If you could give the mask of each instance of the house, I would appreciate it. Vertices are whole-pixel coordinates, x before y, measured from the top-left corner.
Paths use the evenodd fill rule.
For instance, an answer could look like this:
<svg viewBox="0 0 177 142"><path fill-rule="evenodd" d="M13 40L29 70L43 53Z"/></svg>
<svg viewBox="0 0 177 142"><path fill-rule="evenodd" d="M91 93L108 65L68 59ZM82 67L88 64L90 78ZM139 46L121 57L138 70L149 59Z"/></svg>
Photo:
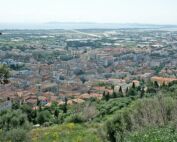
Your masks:
<svg viewBox="0 0 177 142"><path fill-rule="evenodd" d="M101 99L102 98L102 94L94 93L89 93L91 94L86 93L84 94L83 94L77 97L79 98L77 99L86 100L90 98L94 98Z"/></svg>
<svg viewBox="0 0 177 142"><path fill-rule="evenodd" d="M86 102L82 99L76 98L78 99L74 99L72 100L73 104L78 104Z"/></svg>
<svg viewBox="0 0 177 142"><path fill-rule="evenodd" d="M29 97L25 100L25 104L26 103L31 106L36 106L37 104L37 97L35 96L31 96Z"/></svg>
<svg viewBox="0 0 177 142"><path fill-rule="evenodd" d="M177 78L167 78L155 76L153 77L151 77L151 81L153 82L158 81L156 82L160 85L163 85L165 82L166 85L173 81L177 81Z"/></svg>
<svg viewBox="0 0 177 142"><path fill-rule="evenodd" d="M58 85L55 83L51 83L47 82L47 83L42 84L42 92L53 92L55 94L59 93L58 92Z"/></svg>
<svg viewBox="0 0 177 142"><path fill-rule="evenodd" d="M137 80L133 80L132 82L132 86L134 82L136 88L137 87L140 85L140 82Z"/></svg>
<svg viewBox="0 0 177 142"><path fill-rule="evenodd" d="M40 96L39 95L38 100L40 103L40 105L44 106L48 104L48 99L44 96Z"/></svg>
<svg viewBox="0 0 177 142"><path fill-rule="evenodd" d="M30 98L26 100L26 104L30 105L31 106L36 106L37 104L37 99Z"/></svg>

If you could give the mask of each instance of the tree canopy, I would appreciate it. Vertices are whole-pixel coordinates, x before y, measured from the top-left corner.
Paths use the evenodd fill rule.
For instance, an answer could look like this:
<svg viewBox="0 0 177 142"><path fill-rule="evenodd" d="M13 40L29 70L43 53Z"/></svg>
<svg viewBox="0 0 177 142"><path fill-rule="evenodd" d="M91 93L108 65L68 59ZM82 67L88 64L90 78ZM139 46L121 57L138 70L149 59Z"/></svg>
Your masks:
<svg viewBox="0 0 177 142"><path fill-rule="evenodd" d="M7 84L9 82L8 78L10 77L10 73L9 68L5 65L0 65L0 84Z"/></svg>

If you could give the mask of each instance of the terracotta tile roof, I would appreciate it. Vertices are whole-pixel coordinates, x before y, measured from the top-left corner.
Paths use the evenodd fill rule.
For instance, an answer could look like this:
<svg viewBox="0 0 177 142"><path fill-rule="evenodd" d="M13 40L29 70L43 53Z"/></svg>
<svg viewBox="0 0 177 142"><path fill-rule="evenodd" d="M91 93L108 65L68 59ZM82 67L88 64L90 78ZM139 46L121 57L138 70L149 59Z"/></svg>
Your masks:
<svg viewBox="0 0 177 142"><path fill-rule="evenodd" d="M74 102L72 103L78 103L79 104L85 102L83 99L80 99L79 98L71 100Z"/></svg>
<svg viewBox="0 0 177 142"><path fill-rule="evenodd" d="M163 83L167 84L173 81L177 81L177 78L167 78L155 76L151 78L152 81L156 81L162 85Z"/></svg>

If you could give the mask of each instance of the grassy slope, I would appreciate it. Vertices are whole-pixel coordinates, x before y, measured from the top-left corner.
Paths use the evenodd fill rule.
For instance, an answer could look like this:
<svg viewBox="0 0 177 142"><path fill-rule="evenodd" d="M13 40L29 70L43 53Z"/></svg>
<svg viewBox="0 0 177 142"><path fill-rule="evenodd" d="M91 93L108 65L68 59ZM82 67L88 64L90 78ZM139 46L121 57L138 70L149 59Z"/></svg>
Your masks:
<svg viewBox="0 0 177 142"><path fill-rule="evenodd" d="M33 129L31 133L32 137L32 141L35 142L101 142L101 140L97 134L97 133L96 129L91 129L84 125L75 124L73 123L66 123L68 124L57 125L50 127L45 128L41 128Z"/></svg>

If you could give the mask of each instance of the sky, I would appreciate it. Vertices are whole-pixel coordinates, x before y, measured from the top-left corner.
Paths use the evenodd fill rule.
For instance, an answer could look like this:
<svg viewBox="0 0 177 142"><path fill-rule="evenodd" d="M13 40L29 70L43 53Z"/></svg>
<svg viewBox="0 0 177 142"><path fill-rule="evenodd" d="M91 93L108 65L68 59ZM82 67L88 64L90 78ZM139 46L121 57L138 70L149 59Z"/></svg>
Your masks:
<svg viewBox="0 0 177 142"><path fill-rule="evenodd" d="M35 23L58 22L88 22L109 23L132 23L155 24L177 24L177 0L0 0L0 23Z"/></svg>

